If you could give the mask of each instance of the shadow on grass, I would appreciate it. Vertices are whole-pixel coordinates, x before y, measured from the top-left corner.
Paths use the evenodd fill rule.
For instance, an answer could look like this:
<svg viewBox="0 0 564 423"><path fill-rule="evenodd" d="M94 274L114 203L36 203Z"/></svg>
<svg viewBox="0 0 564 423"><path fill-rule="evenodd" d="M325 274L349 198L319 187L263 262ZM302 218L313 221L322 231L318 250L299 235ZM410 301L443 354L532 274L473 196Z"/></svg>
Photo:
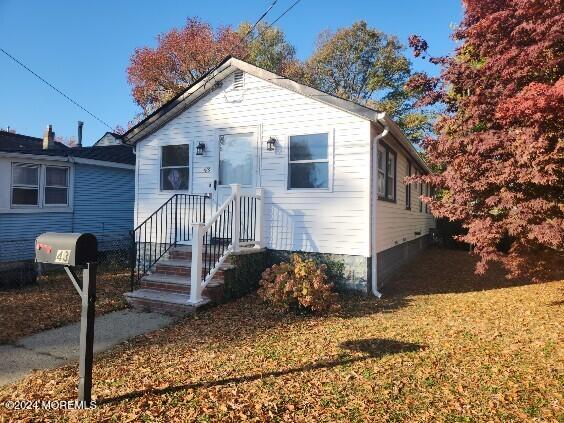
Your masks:
<svg viewBox="0 0 564 423"><path fill-rule="evenodd" d="M250 382L269 377L277 377L321 369L329 369L344 365L371 359L377 359L387 355L394 354L412 352L416 352L426 348L426 346L418 344L405 342L389 339L371 338L373 339L363 339L343 342L340 346L342 349L358 353L365 353L361 356L348 357L346 353L336 358L319 362L307 364L300 367L282 370L208 381L203 381L172 386L164 388L149 389L136 391L110 398L103 398L97 401L98 405L106 404L110 404L141 397L145 395L164 395L190 389L203 388Z"/></svg>

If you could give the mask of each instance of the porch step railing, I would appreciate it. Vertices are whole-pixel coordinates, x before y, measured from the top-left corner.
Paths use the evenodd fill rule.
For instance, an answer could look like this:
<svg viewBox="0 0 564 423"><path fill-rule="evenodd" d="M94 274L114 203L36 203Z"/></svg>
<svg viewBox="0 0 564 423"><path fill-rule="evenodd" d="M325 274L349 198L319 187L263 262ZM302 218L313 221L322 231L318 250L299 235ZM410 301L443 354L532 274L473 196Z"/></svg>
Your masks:
<svg viewBox="0 0 564 423"><path fill-rule="evenodd" d="M209 211L210 204L208 195L180 194L174 194L130 233L131 241L130 259L131 267L131 289L133 290L139 281L171 247L182 241L190 241L192 233L192 223L205 221Z"/></svg>
<svg viewBox="0 0 564 423"><path fill-rule="evenodd" d="M193 223L190 303L197 304L202 301L202 293L204 289L225 261L229 255L240 250L241 246L251 246L260 247L262 240L262 224L263 188L257 188L254 195L242 195L240 184L231 184L232 193L206 223Z"/></svg>

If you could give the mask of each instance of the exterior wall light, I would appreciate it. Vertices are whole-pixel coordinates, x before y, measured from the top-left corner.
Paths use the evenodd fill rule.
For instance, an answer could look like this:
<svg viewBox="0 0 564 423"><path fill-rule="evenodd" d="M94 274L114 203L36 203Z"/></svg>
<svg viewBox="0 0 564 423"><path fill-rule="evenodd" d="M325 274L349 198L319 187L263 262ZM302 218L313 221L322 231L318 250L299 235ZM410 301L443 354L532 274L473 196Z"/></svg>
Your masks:
<svg viewBox="0 0 564 423"><path fill-rule="evenodd" d="M201 156L203 155L206 149L206 147L204 143L200 142L196 147L196 155Z"/></svg>
<svg viewBox="0 0 564 423"><path fill-rule="evenodd" d="M273 151L275 150L276 140L274 137L270 137L266 143L267 145L267 151Z"/></svg>

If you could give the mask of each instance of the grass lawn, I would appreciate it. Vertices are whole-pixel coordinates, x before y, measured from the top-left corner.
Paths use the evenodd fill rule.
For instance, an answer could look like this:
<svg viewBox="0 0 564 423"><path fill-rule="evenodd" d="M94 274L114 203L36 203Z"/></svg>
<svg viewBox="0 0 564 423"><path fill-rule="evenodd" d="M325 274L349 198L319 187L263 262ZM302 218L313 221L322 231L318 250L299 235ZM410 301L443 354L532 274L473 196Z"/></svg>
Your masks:
<svg viewBox="0 0 564 423"><path fill-rule="evenodd" d="M48 411L32 410L13 412L0 408L6 419L41 419L144 421L311 421L319 422L394 421L563 421L564 358L561 340L564 319L562 279L539 284L509 283L495 270L481 280L472 273L473 262L465 252L431 250L426 252L398 278L383 300L354 297L342 298L342 311L329 316L307 317L280 314L272 310L253 295L232 303L207 310L174 325L120 346L95 358L94 389L98 408L87 411ZM77 365L37 372L18 383L0 388L0 404L9 399L74 399L76 390Z"/></svg>
<svg viewBox="0 0 564 423"><path fill-rule="evenodd" d="M37 284L23 288L0 291L0 344L15 342L18 338L51 328L57 327L80 320L81 301L79 296L65 272L52 272L39 278ZM127 307L122 294L129 290L129 272L124 270L114 271L105 271L102 267L97 274L97 291L96 314L99 315Z"/></svg>

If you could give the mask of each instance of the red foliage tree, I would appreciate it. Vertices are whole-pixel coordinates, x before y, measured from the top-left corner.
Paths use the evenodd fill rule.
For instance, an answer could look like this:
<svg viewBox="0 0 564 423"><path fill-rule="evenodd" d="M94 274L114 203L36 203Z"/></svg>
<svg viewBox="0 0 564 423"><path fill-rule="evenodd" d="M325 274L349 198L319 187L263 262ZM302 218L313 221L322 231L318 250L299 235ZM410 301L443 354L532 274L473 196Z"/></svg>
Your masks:
<svg viewBox="0 0 564 423"><path fill-rule="evenodd" d="M134 99L143 109L145 114L172 98L175 94L182 91L194 82L229 54L240 56L246 51L246 46L242 44L240 35L228 27L221 27L214 30L210 24L201 21L196 18L189 18L182 29L174 29L157 37L157 48L144 47L136 49L131 58L131 63L127 70L128 76L128 81L133 87L132 92Z"/></svg>
<svg viewBox="0 0 564 423"><path fill-rule="evenodd" d="M423 92L422 104L443 104L443 112L434 126L438 137L424 141L427 159L438 170L436 174L423 178L438 188L436 198L425 198L435 215L462 221L468 233L460 238L472 245L481 259L477 267L477 273L483 273L490 262L502 262L514 277L526 268L531 269L530 252L547 247L561 252L564 247L564 186L563 182L564 132L564 44L563 40L564 16L560 2L552 0L465 0L465 16L453 38L461 43L452 58L430 57L430 62L441 65L441 75L436 78L421 74L414 75L407 88ZM427 42L413 35L409 42L416 56L427 57ZM499 246L503 239L513 240L509 251L501 252Z"/></svg>

